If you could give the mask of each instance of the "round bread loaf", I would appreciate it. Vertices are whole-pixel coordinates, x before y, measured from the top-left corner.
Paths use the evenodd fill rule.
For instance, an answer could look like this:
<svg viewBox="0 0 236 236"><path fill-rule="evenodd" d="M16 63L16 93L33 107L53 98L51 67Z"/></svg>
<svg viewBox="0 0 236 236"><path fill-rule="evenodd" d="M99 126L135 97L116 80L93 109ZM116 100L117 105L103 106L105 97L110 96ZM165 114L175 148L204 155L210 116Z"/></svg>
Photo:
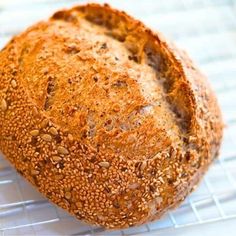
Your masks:
<svg viewBox="0 0 236 236"><path fill-rule="evenodd" d="M158 218L169 209L177 206L194 188L218 153L222 135L222 121L220 111L214 94L205 78L193 64L186 54L168 42L158 33L153 32L140 22L120 11L112 9L107 5L89 4L57 12L49 20L38 23L12 39L0 53L0 149L20 173L51 201L84 221L109 228L123 228L141 224Z"/></svg>

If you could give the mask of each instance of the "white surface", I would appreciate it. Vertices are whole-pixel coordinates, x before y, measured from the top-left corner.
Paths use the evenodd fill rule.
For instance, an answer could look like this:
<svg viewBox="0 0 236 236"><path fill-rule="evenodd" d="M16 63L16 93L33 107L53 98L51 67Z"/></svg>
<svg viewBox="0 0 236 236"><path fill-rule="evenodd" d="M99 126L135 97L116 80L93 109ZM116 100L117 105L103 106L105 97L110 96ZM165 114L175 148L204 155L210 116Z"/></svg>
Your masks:
<svg viewBox="0 0 236 236"><path fill-rule="evenodd" d="M201 185L179 208L160 220L137 228L133 228L121 231L108 232L98 228L93 228L76 220L60 209L49 203L11 168L7 162L0 158L0 233L7 235L49 235L88 234L113 235L144 234L148 231L148 235L189 235L193 236L202 234L215 236L224 234L235 235L236 227L236 124L236 9L236 0L168 0L164 1L146 0L130 0L126 1L114 0L108 2L117 7L144 21L148 26L161 31L167 36L171 38L181 47L187 50L191 56L200 66L202 70L209 78L212 85L217 93L227 125L219 162L218 159L211 168ZM0 0L0 48L4 45L11 37L36 21L50 16L55 10L65 6L69 6L87 1L39 0L14 0L8 1Z"/></svg>

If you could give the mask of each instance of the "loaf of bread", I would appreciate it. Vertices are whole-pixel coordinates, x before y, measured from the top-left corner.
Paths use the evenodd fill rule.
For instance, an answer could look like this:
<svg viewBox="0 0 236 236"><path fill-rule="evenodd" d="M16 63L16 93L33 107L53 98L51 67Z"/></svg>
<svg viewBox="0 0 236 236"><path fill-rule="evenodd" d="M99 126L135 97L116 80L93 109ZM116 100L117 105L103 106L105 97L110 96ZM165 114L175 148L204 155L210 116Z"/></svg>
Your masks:
<svg viewBox="0 0 236 236"><path fill-rule="evenodd" d="M89 4L57 12L49 20L38 23L12 39L0 53L0 149L13 166L44 195L50 200L81 220L108 228L124 228L140 224L160 218L165 212L179 205L195 187L218 153L222 135L222 121L220 111L214 94L207 81L184 52L179 50L159 33L154 33L143 24L123 12L111 8L107 5Z"/></svg>

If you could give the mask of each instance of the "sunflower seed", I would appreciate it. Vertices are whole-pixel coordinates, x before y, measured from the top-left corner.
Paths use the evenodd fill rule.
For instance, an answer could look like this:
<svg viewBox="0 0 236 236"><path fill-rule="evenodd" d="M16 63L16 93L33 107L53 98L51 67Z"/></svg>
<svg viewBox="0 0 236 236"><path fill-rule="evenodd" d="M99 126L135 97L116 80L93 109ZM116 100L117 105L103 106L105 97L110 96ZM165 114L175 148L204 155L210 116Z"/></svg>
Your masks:
<svg viewBox="0 0 236 236"><path fill-rule="evenodd" d="M39 130L35 129L35 130L30 131L30 133L32 136L36 136L39 135Z"/></svg>
<svg viewBox="0 0 236 236"><path fill-rule="evenodd" d="M99 163L100 166L106 168L108 168L110 165L110 163L105 161L103 161Z"/></svg>
<svg viewBox="0 0 236 236"><path fill-rule="evenodd" d="M64 154L65 155L69 154L69 152L66 148L62 146L58 146L57 150L60 154Z"/></svg>
<svg viewBox="0 0 236 236"><path fill-rule="evenodd" d="M2 99L0 105L0 107L3 112L7 110L7 103L5 99Z"/></svg>
<svg viewBox="0 0 236 236"><path fill-rule="evenodd" d="M52 126L49 130L49 132L53 135L57 135L58 133L57 129L53 127Z"/></svg>
<svg viewBox="0 0 236 236"><path fill-rule="evenodd" d="M59 156L52 156L52 160L56 162L58 162L62 160L63 159Z"/></svg>
<svg viewBox="0 0 236 236"><path fill-rule="evenodd" d="M45 141L49 142L53 140L52 139L51 135L47 134L43 134L42 136L41 134L41 138Z"/></svg>
<svg viewBox="0 0 236 236"><path fill-rule="evenodd" d="M33 170L35 169L31 170L31 174L34 175L38 175L40 172L37 170Z"/></svg>

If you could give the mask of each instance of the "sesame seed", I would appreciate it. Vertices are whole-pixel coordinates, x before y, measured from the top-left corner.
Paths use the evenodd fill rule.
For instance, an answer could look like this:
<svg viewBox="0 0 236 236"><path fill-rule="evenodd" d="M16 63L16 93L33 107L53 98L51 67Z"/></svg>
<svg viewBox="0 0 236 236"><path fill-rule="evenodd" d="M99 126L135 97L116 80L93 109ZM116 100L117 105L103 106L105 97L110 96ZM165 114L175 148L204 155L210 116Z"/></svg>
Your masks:
<svg viewBox="0 0 236 236"><path fill-rule="evenodd" d="M47 134L43 134L42 136L41 134L41 138L45 141L49 142L53 140L52 139L51 135Z"/></svg>
<svg viewBox="0 0 236 236"><path fill-rule="evenodd" d="M102 167L107 168L110 166L110 163L105 161L101 162L98 164Z"/></svg>
<svg viewBox="0 0 236 236"><path fill-rule="evenodd" d="M13 80L15 79L11 80L11 84L13 88L16 88L17 86L17 84L15 80Z"/></svg>
<svg viewBox="0 0 236 236"><path fill-rule="evenodd" d="M35 130L30 131L30 134L33 136L37 136L39 134L39 130L35 129Z"/></svg>
<svg viewBox="0 0 236 236"><path fill-rule="evenodd" d="M7 110L7 103L5 99L2 99L0 105L0 107L3 112Z"/></svg>
<svg viewBox="0 0 236 236"><path fill-rule="evenodd" d="M65 155L69 154L69 152L66 148L62 146L58 146L57 150L60 154L64 154Z"/></svg>
<svg viewBox="0 0 236 236"><path fill-rule="evenodd" d="M35 116L38 112L38 111L36 107L33 107L32 109Z"/></svg>
<svg viewBox="0 0 236 236"><path fill-rule="evenodd" d="M49 130L49 132L53 135L57 135L58 133L57 129L53 127L52 126Z"/></svg>
<svg viewBox="0 0 236 236"><path fill-rule="evenodd" d="M62 160L63 159L59 156L52 156L52 160L56 162L58 162Z"/></svg>

